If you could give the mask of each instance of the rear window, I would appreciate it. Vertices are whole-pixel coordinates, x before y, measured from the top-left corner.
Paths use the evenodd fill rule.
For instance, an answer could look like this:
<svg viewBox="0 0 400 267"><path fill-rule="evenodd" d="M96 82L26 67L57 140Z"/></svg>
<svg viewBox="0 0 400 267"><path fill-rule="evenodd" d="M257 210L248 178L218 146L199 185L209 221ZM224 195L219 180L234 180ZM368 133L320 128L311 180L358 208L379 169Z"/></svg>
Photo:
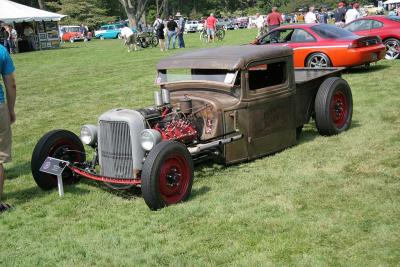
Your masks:
<svg viewBox="0 0 400 267"><path fill-rule="evenodd" d="M65 30L65 32L79 32L79 29L81 28L77 27L66 27Z"/></svg>
<svg viewBox="0 0 400 267"><path fill-rule="evenodd" d="M279 62L275 63L268 64L262 64L257 66L249 67L249 86L250 90L254 90L261 89L282 84L286 81L286 62Z"/></svg>
<svg viewBox="0 0 400 267"><path fill-rule="evenodd" d="M400 16L388 16L387 18L391 20L396 22L400 22Z"/></svg>
<svg viewBox="0 0 400 267"><path fill-rule="evenodd" d="M324 24L325 25L316 25L310 28L322 38L327 39L334 39L351 37L355 37L356 35L349 31L332 25L328 25Z"/></svg>

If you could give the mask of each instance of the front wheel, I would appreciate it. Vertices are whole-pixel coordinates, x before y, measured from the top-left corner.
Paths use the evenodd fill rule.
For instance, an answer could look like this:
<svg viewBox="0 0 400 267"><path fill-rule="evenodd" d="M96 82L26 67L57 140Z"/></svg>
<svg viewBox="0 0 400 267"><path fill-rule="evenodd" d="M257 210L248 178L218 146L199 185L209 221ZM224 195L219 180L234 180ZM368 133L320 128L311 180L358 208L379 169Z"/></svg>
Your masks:
<svg viewBox="0 0 400 267"><path fill-rule="evenodd" d="M150 151L144 163L141 176L142 182L142 195L146 203L151 210L157 210L169 205L178 203L187 199L191 192L194 173L193 161L191 156L186 147L182 143L171 141L165 141L160 143Z"/></svg>
<svg viewBox="0 0 400 267"><path fill-rule="evenodd" d="M349 129L351 124L353 107L352 96L351 89L346 81L337 77L330 77L321 84L318 90L315 101L315 119L317 128L320 134L327 136L338 134Z"/></svg>
<svg viewBox="0 0 400 267"><path fill-rule="evenodd" d="M45 190L49 190L57 187L57 177L53 175L47 174L40 171L41 166L47 157L52 157L74 163L75 162L84 162L86 159L84 147L78 136L71 132L66 130L54 130L44 135L37 143L33 151L31 161L31 170L34 180L41 189ZM67 168L63 172L62 176L64 184L72 184L79 181L80 177L75 175L72 171Z"/></svg>
<svg viewBox="0 0 400 267"><path fill-rule="evenodd" d="M116 37L118 39L122 39L122 37L120 33L118 33Z"/></svg>
<svg viewBox="0 0 400 267"><path fill-rule="evenodd" d="M385 39L384 43L386 47L386 52L385 59L392 60L399 58L400 50L400 40L394 38L390 38L386 40Z"/></svg>
<svg viewBox="0 0 400 267"><path fill-rule="evenodd" d="M332 66L331 62L329 58L326 54L322 53L314 53L309 56L306 63L306 67L313 68L323 68L330 67Z"/></svg>

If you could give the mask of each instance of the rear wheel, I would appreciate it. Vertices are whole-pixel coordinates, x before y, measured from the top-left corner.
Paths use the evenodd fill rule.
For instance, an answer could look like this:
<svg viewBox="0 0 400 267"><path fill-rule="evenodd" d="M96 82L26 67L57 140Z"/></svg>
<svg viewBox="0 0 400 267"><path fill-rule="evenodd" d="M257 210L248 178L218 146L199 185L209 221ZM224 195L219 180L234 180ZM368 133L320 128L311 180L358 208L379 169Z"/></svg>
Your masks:
<svg viewBox="0 0 400 267"><path fill-rule="evenodd" d="M326 54L322 53L312 53L308 58L306 62L306 67L315 68L323 68L330 67L332 66L331 62L329 58Z"/></svg>
<svg viewBox="0 0 400 267"><path fill-rule="evenodd" d="M72 38L68 41L70 41L70 43L74 43L74 39Z"/></svg>
<svg viewBox="0 0 400 267"><path fill-rule="evenodd" d="M148 206L151 210L157 210L169 205L178 203L187 199L191 192L194 174L193 169L193 161L191 156L186 147L182 144L178 142L169 141L165 141L160 143L150 151L144 163L141 176L142 182L141 186L143 198Z"/></svg>
<svg viewBox="0 0 400 267"><path fill-rule="evenodd" d="M223 40L225 36L225 30L221 29L216 32L216 36L218 40Z"/></svg>
<svg viewBox="0 0 400 267"><path fill-rule="evenodd" d="M385 59L392 60L399 58L400 50L400 40L394 38L390 38L386 40L385 39L384 43L386 47L386 52Z"/></svg>
<svg viewBox="0 0 400 267"><path fill-rule="evenodd" d="M116 37L118 39L122 39L121 34L119 32Z"/></svg>
<svg viewBox="0 0 400 267"><path fill-rule="evenodd" d="M31 165L31 169L34 180L41 189L45 190L49 190L57 187L57 177L53 175L47 174L40 171L41 166L47 157L51 157L60 159L71 162L85 162L85 151L82 143L79 138L72 132L65 130L54 130L44 135L37 143L32 154ZM67 168L64 171L62 176L64 184L72 184L79 181L80 177L75 175L72 171Z"/></svg>
<svg viewBox="0 0 400 267"><path fill-rule="evenodd" d="M157 46L159 42L157 37L156 36L152 36L154 37L151 37L151 43L153 47L156 47Z"/></svg>
<svg viewBox="0 0 400 267"><path fill-rule="evenodd" d="M100 36L100 39L103 40L105 39L104 36Z"/></svg>
<svg viewBox="0 0 400 267"><path fill-rule="evenodd" d="M320 134L328 136L340 133L350 128L351 123L353 107L351 90L347 82L339 77L332 77L325 80L320 86L317 93L315 101L315 119L317 128Z"/></svg>

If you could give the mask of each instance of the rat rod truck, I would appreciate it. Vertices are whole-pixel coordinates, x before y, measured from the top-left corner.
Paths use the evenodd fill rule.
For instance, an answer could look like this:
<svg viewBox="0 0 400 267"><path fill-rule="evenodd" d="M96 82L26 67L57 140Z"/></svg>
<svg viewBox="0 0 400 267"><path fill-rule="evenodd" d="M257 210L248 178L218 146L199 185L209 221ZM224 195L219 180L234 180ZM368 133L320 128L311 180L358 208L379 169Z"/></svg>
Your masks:
<svg viewBox="0 0 400 267"><path fill-rule="evenodd" d="M352 95L348 83L341 78L341 69L293 69L293 50L285 47L267 47L246 45L204 49L172 56L158 62L156 83L160 86L160 91L154 92L155 102L151 107L136 109L112 109L100 115L96 125L85 125L81 127L80 138L68 130L54 130L44 135L38 142L33 152L31 166L33 177L40 188L47 190L57 187L57 180L54 175L43 173L40 168L47 157L62 159L66 166L62 176L63 182L67 184L75 183L82 177L100 181L115 189L141 188L143 198L150 209L155 210L187 199L191 192L194 174L194 162L203 159L211 159L224 164L232 164L246 161L279 151L295 145L304 124L314 117L319 133L326 136L338 134L350 128L352 113ZM93 159L87 161L83 143L93 148Z"/></svg>

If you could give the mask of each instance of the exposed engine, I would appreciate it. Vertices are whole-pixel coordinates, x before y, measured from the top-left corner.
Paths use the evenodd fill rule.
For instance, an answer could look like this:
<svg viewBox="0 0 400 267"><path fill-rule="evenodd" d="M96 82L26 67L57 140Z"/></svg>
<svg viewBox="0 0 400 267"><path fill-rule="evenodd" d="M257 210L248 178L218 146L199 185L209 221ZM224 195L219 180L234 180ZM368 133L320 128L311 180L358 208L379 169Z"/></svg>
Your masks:
<svg viewBox="0 0 400 267"><path fill-rule="evenodd" d="M155 92L155 97L156 107L151 107L138 110L145 118L149 127L160 132L163 140L175 140L187 144L195 142L198 138L198 128L202 125L196 126L196 120L192 110L192 100L186 97L181 99L177 105L178 106L173 107L170 102L169 91L167 90L162 90L162 92Z"/></svg>

